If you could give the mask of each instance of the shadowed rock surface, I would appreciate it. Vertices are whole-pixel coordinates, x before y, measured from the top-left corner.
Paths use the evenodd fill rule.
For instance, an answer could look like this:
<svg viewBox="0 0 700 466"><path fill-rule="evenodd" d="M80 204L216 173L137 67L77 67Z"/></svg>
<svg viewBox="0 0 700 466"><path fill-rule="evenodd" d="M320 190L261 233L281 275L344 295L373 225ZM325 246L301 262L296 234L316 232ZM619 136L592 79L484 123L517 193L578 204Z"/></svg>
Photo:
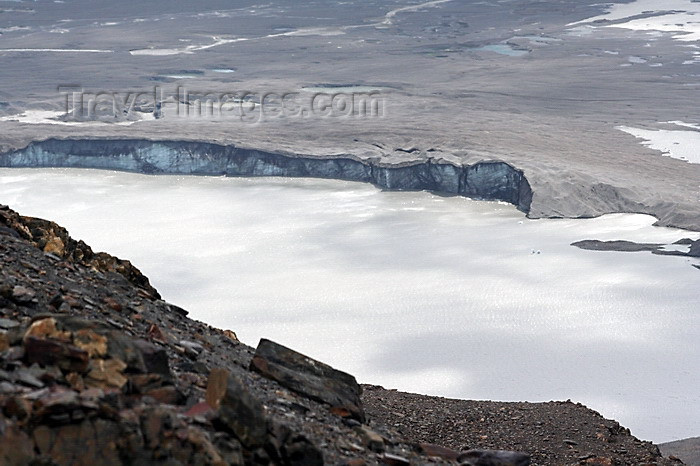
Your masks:
<svg viewBox="0 0 700 466"><path fill-rule="evenodd" d="M568 403L518 404L458 401L404 394L369 386L360 400L354 378L266 340L258 350L259 361L270 361L293 379L294 390L289 390L289 378L281 384L249 369L255 356L253 349L239 342L232 331L216 329L187 318L185 310L163 301L140 284L146 279L135 268L129 269L138 280L130 281L118 269L99 265L120 263L115 258L94 263L44 252L41 242L25 234L30 225L51 223L21 216L3 206L4 229L0 229L0 413L0 463L11 465L44 464L428 464L521 465L531 456L533 464L637 464L675 464L661 457L655 447L632 437L627 430L580 405ZM324 377L339 378L344 392L365 414L364 424L330 405L337 399L332 386L326 395L317 381ZM539 421L535 427L508 410L514 405ZM61 236L65 244L73 244L69 236Z"/></svg>
<svg viewBox="0 0 700 466"><path fill-rule="evenodd" d="M570 245L586 250L599 251L630 252L650 252L657 255L689 257L690 258L700 257L700 240L696 241L687 239L676 242L672 245L668 245L656 243L636 243L631 241L621 240L606 241L594 240L584 240L575 242ZM671 249L666 249L667 246L682 245L688 246L688 251L683 251ZM690 264L697 268L700 268L697 264Z"/></svg>
<svg viewBox="0 0 700 466"><path fill-rule="evenodd" d="M688 255L692 256L693 257L700 257L700 240L693 242L690 246L690 251L689 249Z"/></svg>
<svg viewBox="0 0 700 466"><path fill-rule="evenodd" d="M571 245L582 249L600 251L634 252L639 252L643 251L654 252L661 250L664 244L646 243L637 243L629 241L619 240L610 241L588 240L584 240L582 241L575 242Z"/></svg>
<svg viewBox="0 0 700 466"><path fill-rule="evenodd" d="M285 387L315 400L328 403L335 412L365 422L365 416L360 398L362 390L353 376L311 359L297 352L268 340L262 338L251 361L250 369L278 382Z"/></svg>

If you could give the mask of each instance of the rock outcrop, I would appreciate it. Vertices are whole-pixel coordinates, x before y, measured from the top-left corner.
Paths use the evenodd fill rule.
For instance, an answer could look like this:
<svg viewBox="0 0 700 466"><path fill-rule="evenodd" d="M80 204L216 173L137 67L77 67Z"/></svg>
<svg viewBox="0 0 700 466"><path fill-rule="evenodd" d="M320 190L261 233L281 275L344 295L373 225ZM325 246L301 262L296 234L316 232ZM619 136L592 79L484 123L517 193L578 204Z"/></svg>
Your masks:
<svg viewBox="0 0 700 466"><path fill-rule="evenodd" d="M671 244L651 243L639 243L623 240L606 241L594 240L584 240L575 242L570 245L586 250L599 251L632 252L650 252L656 255L685 257L692 258L700 257L700 240L695 241L685 238ZM688 251L676 249L675 246L688 246ZM697 268L700 268L700 264L690 264Z"/></svg>
<svg viewBox="0 0 700 466"><path fill-rule="evenodd" d="M360 421L366 421L360 397L362 390L353 376L335 369L325 364L313 360L302 354L271 341L264 339L259 343L250 365L250 369L256 371L266 377L276 381L287 388L317 401L327 403L336 413L346 417L352 417Z"/></svg>
<svg viewBox="0 0 700 466"><path fill-rule="evenodd" d="M149 280L135 267L127 260L120 259L105 253L96 253L86 244L82 241L77 241L70 237L66 229L53 222L32 217L22 216L4 206L0 206L0 234L4 234L25 239L44 252L73 263L78 263L92 267L103 272L115 272L121 275L131 283L141 289L150 296L160 298L159 294L150 284Z"/></svg>
<svg viewBox="0 0 700 466"><path fill-rule="evenodd" d="M700 257L700 240L698 240L691 243L690 248L688 255L692 257Z"/></svg>

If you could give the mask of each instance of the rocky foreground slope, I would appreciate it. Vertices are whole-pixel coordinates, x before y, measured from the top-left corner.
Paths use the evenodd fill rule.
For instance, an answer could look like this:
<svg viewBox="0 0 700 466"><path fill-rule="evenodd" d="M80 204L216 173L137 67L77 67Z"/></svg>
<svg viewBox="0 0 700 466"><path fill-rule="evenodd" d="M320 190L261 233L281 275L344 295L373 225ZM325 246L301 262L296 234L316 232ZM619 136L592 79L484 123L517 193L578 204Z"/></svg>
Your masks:
<svg viewBox="0 0 700 466"><path fill-rule="evenodd" d="M94 253L87 244L71 239L62 227L47 221L20 216L5 206L0 209L0 465L188 464L388 464L392 465L442 463L482 465L566 464L611 465L634 464L680 464L677 460L663 458L656 446L632 437L628 430L586 408L570 402L537 403L503 403L451 400L407 394L372 386L360 387L353 377L264 339L255 350L238 341L233 331L216 329L187 317L187 311L166 302L132 264L103 253Z"/></svg>

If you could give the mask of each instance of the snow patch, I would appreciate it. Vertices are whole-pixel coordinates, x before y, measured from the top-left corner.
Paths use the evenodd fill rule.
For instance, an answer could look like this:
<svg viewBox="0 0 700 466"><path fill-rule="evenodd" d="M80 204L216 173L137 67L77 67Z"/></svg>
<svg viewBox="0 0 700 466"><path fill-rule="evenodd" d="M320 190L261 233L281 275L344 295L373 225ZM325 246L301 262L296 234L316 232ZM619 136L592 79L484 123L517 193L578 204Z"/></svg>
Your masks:
<svg viewBox="0 0 700 466"><path fill-rule="evenodd" d="M695 41L700 40L700 3L690 0L665 0L661 2L657 0L637 0L631 3L610 5L606 13L569 24L568 26L574 26L573 30L578 30L585 25L592 28L598 27L590 23L616 21L624 21L616 24L605 24L601 27L611 27L622 28L639 31L647 31L658 34L660 32L676 33L673 38L680 41ZM644 18L636 18L642 15L654 15Z"/></svg>
<svg viewBox="0 0 700 466"><path fill-rule="evenodd" d="M632 135L644 141L640 142L645 146L655 150L661 151L663 155L695 164L700 164L700 131L666 130L651 130L622 126L618 126L617 129ZM696 126L685 124L685 126L696 128Z"/></svg>
<svg viewBox="0 0 700 466"><path fill-rule="evenodd" d="M111 123L100 121L66 121L59 119L67 116L63 111L41 110L26 110L25 112L18 114L0 117L0 121L14 122L30 124L44 124L68 126L105 126L112 125L129 126L141 120L154 120L153 113L137 113L140 120L132 121L122 121Z"/></svg>

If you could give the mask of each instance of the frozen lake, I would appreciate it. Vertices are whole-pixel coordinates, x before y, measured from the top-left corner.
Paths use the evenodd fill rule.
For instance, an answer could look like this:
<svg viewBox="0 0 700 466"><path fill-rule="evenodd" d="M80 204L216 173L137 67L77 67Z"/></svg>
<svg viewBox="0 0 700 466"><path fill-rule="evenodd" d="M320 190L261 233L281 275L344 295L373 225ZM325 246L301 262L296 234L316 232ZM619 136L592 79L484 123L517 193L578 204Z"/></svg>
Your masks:
<svg viewBox="0 0 700 466"><path fill-rule="evenodd" d="M384 192L370 185L330 180L153 176L89 170L45 169L0 169L0 200L23 214L53 219L91 246L133 261L167 300L190 310L192 317L236 331L240 339L253 347L261 336L272 339L354 374L360 381L413 392L473 399L542 401L568 398L585 404L631 428L634 435L658 442L700 435L700 372L700 328L697 324L700 271L690 266L687 259L639 253L592 252L570 247L570 242L589 239L670 243L684 237L699 238L698 234L654 226L650 216L621 214L586 220L528 220L512 206L419 192Z"/></svg>

